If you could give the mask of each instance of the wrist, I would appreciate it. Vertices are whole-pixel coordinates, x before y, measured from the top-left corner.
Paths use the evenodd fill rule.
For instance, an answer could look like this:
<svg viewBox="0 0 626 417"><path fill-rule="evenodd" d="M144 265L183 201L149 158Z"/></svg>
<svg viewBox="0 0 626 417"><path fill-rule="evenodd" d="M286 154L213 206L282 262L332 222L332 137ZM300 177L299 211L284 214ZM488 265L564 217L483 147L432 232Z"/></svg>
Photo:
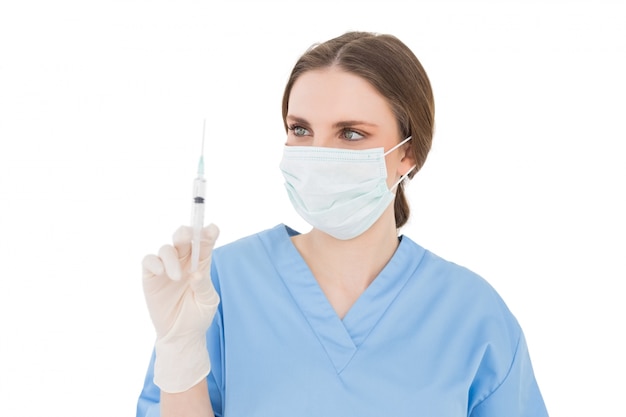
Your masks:
<svg viewBox="0 0 626 417"><path fill-rule="evenodd" d="M156 358L154 368L154 383L163 391L171 393L183 392L195 385L208 375L211 368L209 355L206 346L206 339L204 334L203 335L185 338L178 338L174 341L170 340L157 340L155 347Z"/></svg>

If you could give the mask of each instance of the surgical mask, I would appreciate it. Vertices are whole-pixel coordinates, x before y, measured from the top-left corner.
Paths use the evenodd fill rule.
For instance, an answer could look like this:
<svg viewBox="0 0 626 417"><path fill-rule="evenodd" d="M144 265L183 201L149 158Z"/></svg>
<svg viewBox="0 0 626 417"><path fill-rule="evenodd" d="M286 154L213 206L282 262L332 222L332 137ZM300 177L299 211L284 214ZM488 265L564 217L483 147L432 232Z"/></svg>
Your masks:
<svg viewBox="0 0 626 417"><path fill-rule="evenodd" d="M389 189L387 185L387 172L385 157L412 138L408 137L385 153L383 148L360 150L306 146L285 146L280 168L285 179L285 185L290 199L295 209L304 220L312 226L340 240L352 239L362 234L376 222L396 196L392 191L416 167L414 166Z"/></svg>

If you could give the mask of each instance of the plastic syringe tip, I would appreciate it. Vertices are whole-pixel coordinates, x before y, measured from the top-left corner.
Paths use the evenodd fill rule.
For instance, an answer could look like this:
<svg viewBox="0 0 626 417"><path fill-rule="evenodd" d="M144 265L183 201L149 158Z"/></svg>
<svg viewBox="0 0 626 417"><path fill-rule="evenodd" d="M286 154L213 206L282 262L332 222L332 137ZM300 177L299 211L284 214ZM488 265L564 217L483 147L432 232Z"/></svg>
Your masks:
<svg viewBox="0 0 626 417"><path fill-rule="evenodd" d="M200 176L204 175L204 161L203 156L201 156L198 165L198 173Z"/></svg>

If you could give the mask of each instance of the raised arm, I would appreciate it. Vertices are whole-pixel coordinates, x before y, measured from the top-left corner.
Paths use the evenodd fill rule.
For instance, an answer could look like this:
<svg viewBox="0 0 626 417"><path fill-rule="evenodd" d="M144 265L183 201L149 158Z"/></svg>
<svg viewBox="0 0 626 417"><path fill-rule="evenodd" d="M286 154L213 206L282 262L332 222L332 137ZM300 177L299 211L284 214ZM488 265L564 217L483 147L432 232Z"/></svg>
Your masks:
<svg viewBox="0 0 626 417"><path fill-rule="evenodd" d="M199 266L196 272L190 273L192 228L184 226L178 229L173 238L173 245L163 245L157 255L147 255L143 261L143 285L147 306L156 331L155 355L153 381L160 390L160 413L161 417L176 416L214 416L209 396L206 379L210 371L210 360L206 345L206 332L212 321L219 303L219 297L212 284L210 274L211 254L219 232L216 226L210 225L203 229Z"/></svg>

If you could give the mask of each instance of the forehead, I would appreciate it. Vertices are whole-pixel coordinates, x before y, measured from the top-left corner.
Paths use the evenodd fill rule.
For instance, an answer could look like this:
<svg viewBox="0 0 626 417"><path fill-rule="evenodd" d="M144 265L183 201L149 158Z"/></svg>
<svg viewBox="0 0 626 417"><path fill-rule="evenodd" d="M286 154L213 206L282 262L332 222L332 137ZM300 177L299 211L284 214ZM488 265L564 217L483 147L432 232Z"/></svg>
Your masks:
<svg viewBox="0 0 626 417"><path fill-rule="evenodd" d="M362 120L378 124L395 123L395 119L390 105L387 100L369 81L362 77L336 67L308 71L302 74L295 82L289 96L288 115L303 118L311 121L328 122L334 122L338 120Z"/></svg>

